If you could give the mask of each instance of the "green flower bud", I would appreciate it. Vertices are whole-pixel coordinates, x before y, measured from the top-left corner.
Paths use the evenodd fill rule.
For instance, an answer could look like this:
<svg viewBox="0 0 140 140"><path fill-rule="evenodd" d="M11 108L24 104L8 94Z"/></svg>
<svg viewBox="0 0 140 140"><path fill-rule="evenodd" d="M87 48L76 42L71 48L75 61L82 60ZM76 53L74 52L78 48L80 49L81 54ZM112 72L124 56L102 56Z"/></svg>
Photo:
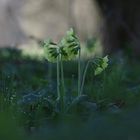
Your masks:
<svg viewBox="0 0 140 140"><path fill-rule="evenodd" d="M98 74L102 73L103 69L104 68L98 67L95 69L94 75L100 75Z"/></svg>
<svg viewBox="0 0 140 140"><path fill-rule="evenodd" d="M78 53L79 49L80 49L80 45L79 41L74 32L72 28L71 28L62 39L58 45L52 42L50 39L44 42L43 47L44 45L44 50L46 59L51 62L56 62L57 60L58 55L60 55L62 60L65 61L71 60L75 58Z"/></svg>
<svg viewBox="0 0 140 140"><path fill-rule="evenodd" d="M57 58L59 54L59 46L58 48L57 44L54 43L50 40L46 40L48 41L44 42L44 47L45 57L48 61L52 62L56 62L57 60Z"/></svg>
<svg viewBox="0 0 140 140"><path fill-rule="evenodd" d="M108 65L108 60L109 62L108 56L105 56L102 61L102 64L101 65L103 69L106 69Z"/></svg>
<svg viewBox="0 0 140 140"><path fill-rule="evenodd" d="M69 32L68 30L66 34L68 36L75 36L75 34L73 28L70 28Z"/></svg>
<svg viewBox="0 0 140 140"><path fill-rule="evenodd" d="M79 49L80 49L80 45L79 41L76 36L73 30L74 29L69 29L71 30L67 31L66 36L61 40L60 45L62 49L63 47L63 52L64 50L67 55L63 56L62 54L62 58L67 61L67 60L71 60L75 58L78 53Z"/></svg>
<svg viewBox="0 0 140 140"><path fill-rule="evenodd" d="M106 69L108 65L108 60L109 62L108 56L103 57L105 58L97 58L95 62L96 66L95 65L95 70L94 74L97 75L98 75Z"/></svg>

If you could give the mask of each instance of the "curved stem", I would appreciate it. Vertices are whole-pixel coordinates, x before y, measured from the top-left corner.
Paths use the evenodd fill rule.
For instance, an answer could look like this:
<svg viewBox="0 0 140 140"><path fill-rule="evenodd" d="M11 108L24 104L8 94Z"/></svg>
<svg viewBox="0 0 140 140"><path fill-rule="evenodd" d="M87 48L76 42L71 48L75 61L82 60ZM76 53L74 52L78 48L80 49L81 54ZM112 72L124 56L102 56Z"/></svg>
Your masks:
<svg viewBox="0 0 140 140"><path fill-rule="evenodd" d="M82 81L80 93L81 96L82 94L85 81L85 79L88 67L91 61L89 60L86 65L86 67L85 67L83 76Z"/></svg>

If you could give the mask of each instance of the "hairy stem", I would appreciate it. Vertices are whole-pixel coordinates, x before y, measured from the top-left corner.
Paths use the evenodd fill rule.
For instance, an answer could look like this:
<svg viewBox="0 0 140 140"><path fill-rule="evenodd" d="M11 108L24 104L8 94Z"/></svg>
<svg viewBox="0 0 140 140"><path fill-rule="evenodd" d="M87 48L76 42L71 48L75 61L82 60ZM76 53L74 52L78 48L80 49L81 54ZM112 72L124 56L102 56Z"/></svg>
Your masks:
<svg viewBox="0 0 140 140"><path fill-rule="evenodd" d="M64 102L65 92L65 88L64 75L63 66L62 55L60 59L61 73L61 79L62 89L61 94L62 92L61 96L62 100L62 108L64 108Z"/></svg>
<svg viewBox="0 0 140 140"><path fill-rule="evenodd" d="M83 91L83 89L85 81L86 75L88 69L89 63L90 65L90 60L89 60L86 65L85 70L84 68L84 73L82 78L82 82L80 91L80 95L82 95Z"/></svg>
<svg viewBox="0 0 140 140"><path fill-rule="evenodd" d="M60 74L60 65L59 67L60 56L58 54L57 61L57 99L58 101L61 97L60 92L60 76L59 78Z"/></svg>
<svg viewBox="0 0 140 140"><path fill-rule="evenodd" d="M79 53L77 54L79 54L78 59L78 96L80 96L80 90L81 86L80 88L81 84L81 49L79 49Z"/></svg>

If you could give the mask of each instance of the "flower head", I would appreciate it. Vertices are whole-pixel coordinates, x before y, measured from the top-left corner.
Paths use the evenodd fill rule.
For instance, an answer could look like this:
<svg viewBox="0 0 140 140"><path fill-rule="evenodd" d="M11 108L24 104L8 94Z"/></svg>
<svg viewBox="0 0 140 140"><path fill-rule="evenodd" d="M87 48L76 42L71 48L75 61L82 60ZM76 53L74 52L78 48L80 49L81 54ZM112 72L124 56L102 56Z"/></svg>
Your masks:
<svg viewBox="0 0 140 140"><path fill-rule="evenodd" d="M106 57L105 55L105 57L97 59L96 66L94 74L97 75L99 75L101 73L107 68L109 60L107 55Z"/></svg>
<svg viewBox="0 0 140 140"><path fill-rule="evenodd" d="M53 43L50 39L46 41L44 41L44 47L45 57L48 61L52 62L56 62L57 60L57 58L59 54L59 46L58 48L57 44Z"/></svg>
<svg viewBox="0 0 140 140"><path fill-rule="evenodd" d="M77 56L75 55L77 55L80 48L80 44L78 39L75 34L72 28L71 28L62 39L58 44L52 42L50 39L44 42L43 47L44 45L45 56L47 60L51 62L55 62L57 61L57 57L60 55L61 56L61 60L66 61L71 60Z"/></svg>
<svg viewBox="0 0 140 140"><path fill-rule="evenodd" d="M79 41L74 32L73 29L69 29L71 30L67 31L66 36L62 39L60 43L60 47L62 51L62 58L65 60L70 60L76 57L76 55L77 55L80 48L80 44Z"/></svg>

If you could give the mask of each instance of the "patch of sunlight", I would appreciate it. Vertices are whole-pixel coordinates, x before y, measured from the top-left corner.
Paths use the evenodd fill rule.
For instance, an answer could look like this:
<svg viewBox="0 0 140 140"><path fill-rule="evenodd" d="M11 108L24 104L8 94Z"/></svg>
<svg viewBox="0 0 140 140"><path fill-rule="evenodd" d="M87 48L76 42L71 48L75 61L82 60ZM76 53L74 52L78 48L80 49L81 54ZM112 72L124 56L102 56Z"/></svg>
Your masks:
<svg viewBox="0 0 140 140"><path fill-rule="evenodd" d="M20 45L19 48L21 51L23 56L28 57L42 61L44 58L44 53L43 48L40 47L39 44L34 41L31 41L25 44Z"/></svg>

